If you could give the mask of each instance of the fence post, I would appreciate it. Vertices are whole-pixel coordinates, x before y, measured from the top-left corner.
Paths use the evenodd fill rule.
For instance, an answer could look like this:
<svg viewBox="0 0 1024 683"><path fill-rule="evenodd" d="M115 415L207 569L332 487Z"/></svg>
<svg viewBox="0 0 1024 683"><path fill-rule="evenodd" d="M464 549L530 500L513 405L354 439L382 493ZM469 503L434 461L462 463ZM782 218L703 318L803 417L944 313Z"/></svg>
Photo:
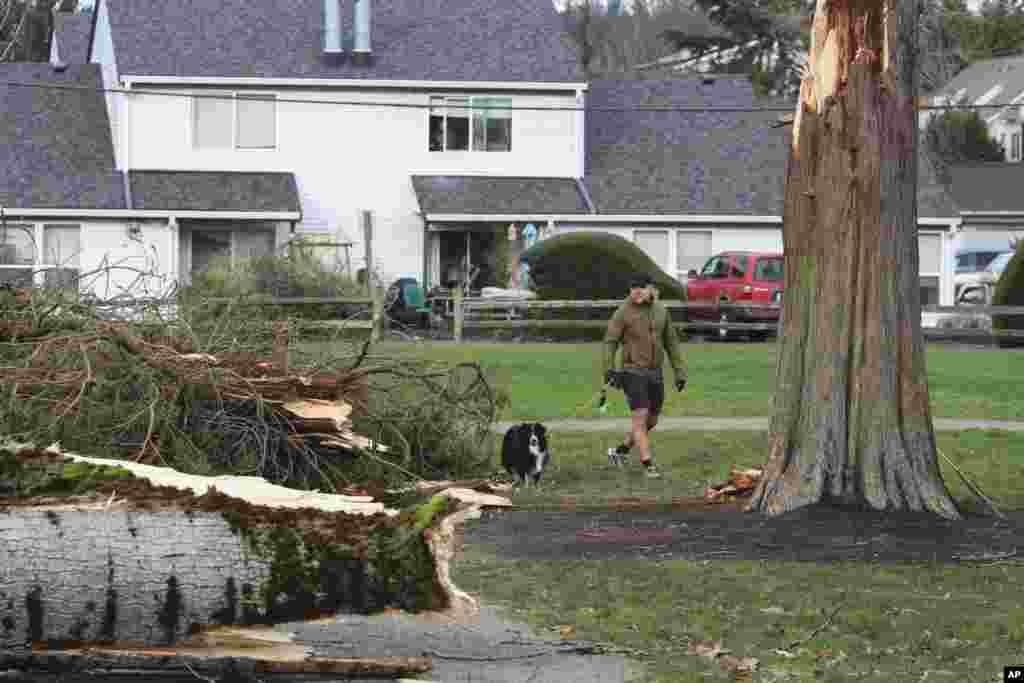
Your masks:
<svg viewBox="0 0 1024 683"><path fill-rule="evenodd" d="M367 210L363 210L362 216L364 239L365 267L367 291L372 295L373 283L372 271L373 273L372 230L372 213Z"/></svg>
<svg viewBox="0 0 1024 683"><path fill-rule="evenodd" d="M461 283L456 285L454 295L454 338L456 343L461 342L464 316L463 299L464 292Z"/></svg>
<svg viewBox="0 0 1024 683"><path fill-rule="evenodd" d="M375 343L379 341L382 335L384 315L383 314L383 297L382 293L376 284L371 287L372 315L371 342Z"/></svg>
<svg viewBox="0 0 1024 683"><path fill-rule="evenodd" d="M272 323L272 363L283 375L287 375L289 371L289 322L286 320L282 321L276 321Z"/></svg>

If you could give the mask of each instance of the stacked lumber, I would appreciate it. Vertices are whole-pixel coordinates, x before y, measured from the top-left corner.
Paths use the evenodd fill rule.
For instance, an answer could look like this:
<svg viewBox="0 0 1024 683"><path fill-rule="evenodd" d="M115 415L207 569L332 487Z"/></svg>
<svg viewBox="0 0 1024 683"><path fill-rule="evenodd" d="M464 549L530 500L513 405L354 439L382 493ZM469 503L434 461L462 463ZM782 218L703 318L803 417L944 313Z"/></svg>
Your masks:
<svg viewBox="0 0 1024 683"><path fill-rule="evenodd" d="M705 492L705 499L714 502L724 502L732 498L748 496L752 494L763 474L763 470L758 468L738 469L735 465L730 471L728 480L715 486L708 487Z"/></svg>

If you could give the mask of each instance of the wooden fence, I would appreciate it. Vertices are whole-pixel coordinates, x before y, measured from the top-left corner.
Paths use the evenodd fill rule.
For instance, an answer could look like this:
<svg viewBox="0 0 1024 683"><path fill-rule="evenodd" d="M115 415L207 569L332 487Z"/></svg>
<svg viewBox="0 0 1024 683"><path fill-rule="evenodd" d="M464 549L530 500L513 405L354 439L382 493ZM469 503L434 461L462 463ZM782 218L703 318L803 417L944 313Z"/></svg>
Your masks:
<svg viewBox="0 0 1024 683"><path fill-rule="evenodd" d="M608 318L623 300L575 300L553 301L465 298L461 288L455 288L452 308L454 314L451 321L455 341L462 342L466 329L512 330L528 328L534 330L600 330L606 328ZM382 338L388 319L385 310L384 289L373 287L369 297L280 297L257 295L241 298L209 298L205 302L283 306L309 304L324 304L364 306L370 310L369 319L321 320L304 321L300 327L307 329L369 329L374 341ZM989 341L1002 337L1011 338L1024 337L1024 330L993 330L982 327L947 326L923 328L924 337L931 340L958 339ZM772 333L777 331L777 322L726 322L711 320L673 322L676 328L691 331L711 332ZM994 315L1024 315L1024 306L976 306L964 307L922 306L922 313L949 315L959 319ZM777 305L748 303L727 305L663 300L662 305L670 311L709 309L719 309L728 312L737 310L778 309ZM605 309L608 315L599 320L565 319L540 319L528 316L530 311L598 310Z"/></svg>
<svg viewBox="0 0 1024 683"><path fill-rule="evenodd" d="M454 330L455 341L461 341L465 329L560 329L581 330L604 329L608 320L538 319L529 317L528 311L548 310L607 309L608 317L623 300L554 301L483 299L464 300L456 291ZM777 331L777 322L730 322L710 320L674 321L675 328L691 331L740 332L771 333ZM1024 337L1024 330L994 330L978 327L925 327L923 331L925 338L936 340L955 338L987 340L1002 337ZM1024 306L974 306L968 307L924 306L922 313L946 314L962 318L997 314L1004 315L1024 315ZM719 310L731 314L739 310L746 311L772 309L779 310L777 305L748 303L723 305L708 303L691 303L675 300L662 300L662 304L668 311L711 309Z"/></svg>

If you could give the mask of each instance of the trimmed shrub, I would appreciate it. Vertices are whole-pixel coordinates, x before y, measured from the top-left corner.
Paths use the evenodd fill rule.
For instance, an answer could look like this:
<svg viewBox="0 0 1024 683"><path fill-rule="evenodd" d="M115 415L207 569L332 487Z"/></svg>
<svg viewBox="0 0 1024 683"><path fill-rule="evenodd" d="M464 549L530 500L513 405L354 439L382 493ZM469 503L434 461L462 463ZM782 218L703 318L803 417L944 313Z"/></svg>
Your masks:
<svg viewBox="0 0 1024 683"><path fill-rule="evenodd" d="M575 232L555 236L539 242L523 253L522 257L530 266L530 277L541 300L603 300L622 299L627 296L631 277L639 273L647 273L654 279L662 300L685 300L685 290L681 284L665 272L635 244L617 235L598 232ZM604 311L605 318L611 314Z"/></svg>
<svg viewBox="0 0 1024 683"><path fill-rule="evenodd" d="M1024 306L1024 241L1020 241L1006 268L998 280L993 297L993 306ZM993 330L1011 330L1024 333L1024 315L992 315L992 322ZM997 337L997 342L1000 347L1007 347L1024 346L1024 338L1004 337Z"/></svg>

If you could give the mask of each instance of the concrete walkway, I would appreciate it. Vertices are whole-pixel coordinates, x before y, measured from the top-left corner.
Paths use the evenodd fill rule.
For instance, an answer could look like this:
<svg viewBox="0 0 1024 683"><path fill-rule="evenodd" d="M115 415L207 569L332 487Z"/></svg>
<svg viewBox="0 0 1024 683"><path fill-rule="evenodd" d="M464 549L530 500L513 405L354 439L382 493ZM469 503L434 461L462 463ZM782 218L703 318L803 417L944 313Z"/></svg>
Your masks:
<svg viewBox="0 0 1024 683"><path fill-rule="evenodd" d="M769 427L770 417L747 417L727 418L705 417L661 417L657 426L657 431L767 431ZM601 432L609 431L614 432L629 430L630 424L629 418L602 418L598 419L564 419L544 420L543 424L550 430L563 431ZM934 418L934 428L938 431L958 431L970 429L1001 430L1012 432L1024 432L1024 422L981 420L958 420ZM518 422L499 422L494 425L493 431L502 434Z"/></svg>

